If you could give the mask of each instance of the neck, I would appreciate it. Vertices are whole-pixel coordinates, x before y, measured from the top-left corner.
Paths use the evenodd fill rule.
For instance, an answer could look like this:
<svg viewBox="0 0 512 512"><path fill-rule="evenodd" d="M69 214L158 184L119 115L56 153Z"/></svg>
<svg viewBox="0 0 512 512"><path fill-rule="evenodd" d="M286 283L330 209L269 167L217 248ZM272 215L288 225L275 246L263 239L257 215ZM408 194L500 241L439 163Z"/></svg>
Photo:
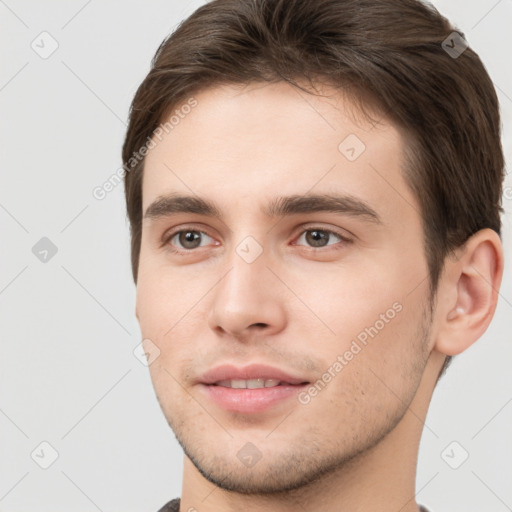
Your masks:
<svg viewBox="0 0 512 512"><path fill-rule="evenodd" d="M189 458L185 456L180 511L203 512L233 512L241 510L245 512L287 512L321 510L325 512L365 512L372 510L383 512L419 512L415 496L415 484L418 449L426 415L438 374L445 357L433 350L426 367L421 382L407 411L393 430L376 445L359 454L336 470L309 484L296 490L268 495L246 495L230 492L217 487L202 476Z"/></svg>

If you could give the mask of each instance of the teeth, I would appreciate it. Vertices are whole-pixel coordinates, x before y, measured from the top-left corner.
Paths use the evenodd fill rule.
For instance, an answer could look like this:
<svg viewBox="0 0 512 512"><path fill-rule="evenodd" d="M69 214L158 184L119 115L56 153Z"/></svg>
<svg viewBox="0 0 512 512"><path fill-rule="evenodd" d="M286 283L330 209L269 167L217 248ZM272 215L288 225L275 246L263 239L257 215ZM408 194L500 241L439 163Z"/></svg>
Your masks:
<svg viewBox="0 0 512 512"><path fill-rule="evenodd" d="M280 384L280 381L275 379L250 379L246 380L238 379L231 380L225 380L217 382L217 385L230 388L237 389L256 389L276 386Z"/></svg>
<svg viewBox="0 0 512 512"><path fill-rule="evenodd" d="M251 389L265 388L265 380L263 379L252 379L246 381L246 388Z"/></svg>

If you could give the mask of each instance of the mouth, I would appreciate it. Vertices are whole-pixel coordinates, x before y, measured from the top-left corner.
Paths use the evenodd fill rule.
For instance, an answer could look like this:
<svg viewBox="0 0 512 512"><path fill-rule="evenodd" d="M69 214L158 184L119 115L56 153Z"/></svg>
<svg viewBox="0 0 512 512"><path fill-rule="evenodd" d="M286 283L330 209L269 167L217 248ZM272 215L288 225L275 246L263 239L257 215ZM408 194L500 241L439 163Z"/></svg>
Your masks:
<svg viewBox="0 0 512 512"><path fill-rule="evenodd" d="M204 374L199 384L201 389L211 401L224 410L246 414L256 414L274 408L278 405L290 400L311 383L303 378L295 376L281 369L264 365L253 364L242 368L229 365L225 365L217 367Z"/></svg>
<svg viewBox="0 0 512 512"><path fill-rule="evenodd" d="M258 378L256 379L252 379L246 380L240 379L224 380L213 383L212 385L224 387L234 389L254 389L271 388L279 386L291 386L295 385L308 384L308 382L304 382L300 384L293 384L288 382L282 381L275 379L270 379Z"/></svg>

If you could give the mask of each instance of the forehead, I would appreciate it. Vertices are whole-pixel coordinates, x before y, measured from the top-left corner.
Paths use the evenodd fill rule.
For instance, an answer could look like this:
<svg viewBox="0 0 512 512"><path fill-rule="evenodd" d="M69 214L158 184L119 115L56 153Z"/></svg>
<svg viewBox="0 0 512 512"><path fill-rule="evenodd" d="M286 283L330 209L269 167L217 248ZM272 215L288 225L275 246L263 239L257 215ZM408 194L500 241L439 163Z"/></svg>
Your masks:
<svg viewBox="0 0 512 512"><path fill-rule="evenodd" d="M304 92L284 82L270 84L224 85L203 90L174 108L168 119L167 129L153 139L154 145L146 156L143 183L143 211L159 196L176 192L207 197L225 206L239 208L280 195L304 194L313 190L323 193L333 191L379 203L381 209L397 217L417 202L402 178L404 140L399 129L386 119L374 114L369 120L346 95L329 87L320 88L320 96Z"/></svg>

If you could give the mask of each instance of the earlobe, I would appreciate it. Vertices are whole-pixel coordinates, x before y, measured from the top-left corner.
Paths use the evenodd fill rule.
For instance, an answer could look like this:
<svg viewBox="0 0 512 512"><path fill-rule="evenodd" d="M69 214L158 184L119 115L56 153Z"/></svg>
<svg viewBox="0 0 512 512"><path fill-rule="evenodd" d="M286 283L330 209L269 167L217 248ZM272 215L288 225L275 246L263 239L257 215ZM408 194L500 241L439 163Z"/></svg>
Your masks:
<svg viewBox="0 0 512 512"><path fill-rule="evenodd" d="M503 251L501 241L497 233L490 229L483 229L471 236L460 250L458 259L447 258L445 269L438 289L450 299L438 301L439 306L436 312L438 325L436 340L434 348L445 355L457 355L465 350L481 337L490 323L496 308L503 271Z"/></svg>

